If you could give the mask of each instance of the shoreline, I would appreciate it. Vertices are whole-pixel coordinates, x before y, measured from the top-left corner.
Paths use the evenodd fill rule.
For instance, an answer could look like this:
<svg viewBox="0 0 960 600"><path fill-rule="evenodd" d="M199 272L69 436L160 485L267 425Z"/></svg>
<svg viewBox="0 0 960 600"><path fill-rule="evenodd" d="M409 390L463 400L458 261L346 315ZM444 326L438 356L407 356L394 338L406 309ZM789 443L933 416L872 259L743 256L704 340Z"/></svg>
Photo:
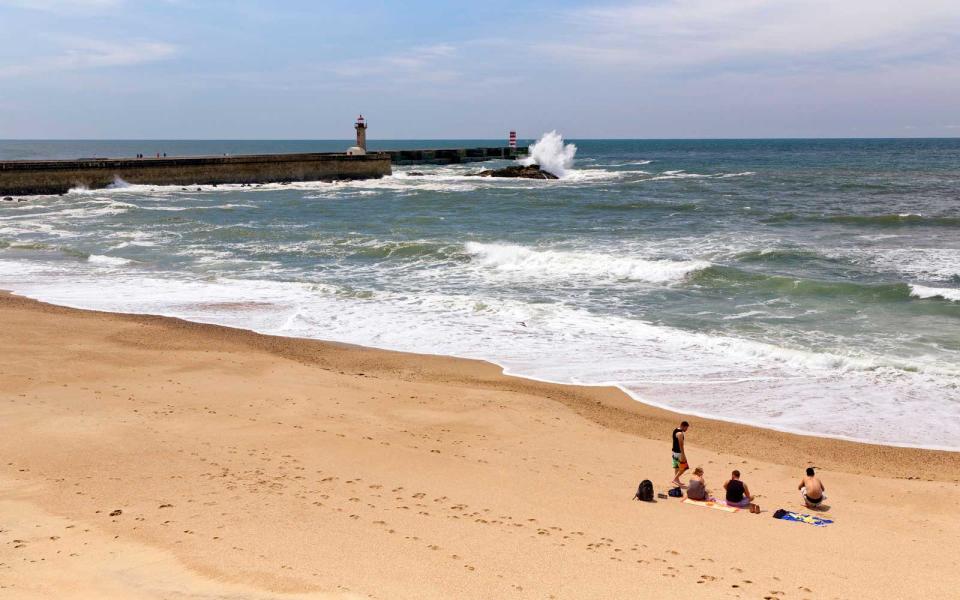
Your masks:
<svg viewBox="0 0 960 600"><path fill-rule="evenodd" d="M926 480L960 482L960 450L904 444L884 444L849 438L796 431L686 412L635 397L618 384L573 384L553 381L512 373L493 359L407 352L335 341L267 334L244 328L190 320L168 315L103 311L45 302L12 291L0 289L0 307L11 298L18 298L42 306L79 312L147 320L168 320L186 325L237 332L272 340L272 344L283 344L283 340L290 340L291 345L317 344L331 348L348 348L370 353L384 353L424 361L461 361L483 365L484 377L476 382L527 391L538 384L557 387L556 400L571 407L576 406L578 413L604 426L657 439L656 434L648 429L639 430L630 422L638 418L653 419L671 427L684 418L705 424L721 435L710 435L704 440L694 429L690 439L714 451L729 451L723 444L732 437L743 439L751 434L763 441L754 448L737 450L750 457L767 459L778 454L770 446L783 447L784 440L777 439L781 434L792 448L803 453L808 464L821 463L825 466L851 473L864 473L862 456L852 461L841 456L848 451L858 454L866 453L868 462L874 459L881 460L894 467L896 477L919 478L917 470ZM818 446L832 459L816 458ZM600 410L591 410L590 401L603 406ZM493 376L485 374L491 369L499 372ZM623 423L617 424L617 417L625 418ZM900 450L905 456L896 456Z"/></svg>
<svg viewBox="0 0 960 600"><path fill-rule="evenodd" d="M505 376L518 378L548 384L589 388L593 387L606 388L615 388L632 400L645 406L671 413L710 422L718 422L797 436L818 439L838 441L864 445L936 452L960 453L960 449L935 446L927 446L905 443L882 443L856 437L818 433L773 426L744 420L739 420L693 411L684 411L671 406L636 397L620 384L611 382L594 384L576 383L567 383L514 373L493 359L485 358L476 359L454 355L437 355L466 360L478 360L498 366ZM368 347L377 350L392 351L375 347Z"/></svg>
<svg viewBox="0 0 960 600"><path fill-rule="evenodd" d="M691 419L687 450L692 466L704 466L708 489L718 496L730 470L739 469L761 507L761 515L706 510L670 498L644 503L631 500L640 479L651 479L658 493L670 486L669 433L682 415L640 404L617 389L550 384L512 377L490 362L377 350L352 345L279 337L171 318L78 310L0 293L0 505L0 595L13 599L68 598L307 600L326 598L544 598L627 597L640 588L702 598L883 598L922 594L938 597L960 585L955 553L942 551L960 537L960 457L955 453L885 447L798 436L717 421ZM831 525L821 528L769 518L778 507L805 513L796 483L811 459L827 488Z"/></svg>

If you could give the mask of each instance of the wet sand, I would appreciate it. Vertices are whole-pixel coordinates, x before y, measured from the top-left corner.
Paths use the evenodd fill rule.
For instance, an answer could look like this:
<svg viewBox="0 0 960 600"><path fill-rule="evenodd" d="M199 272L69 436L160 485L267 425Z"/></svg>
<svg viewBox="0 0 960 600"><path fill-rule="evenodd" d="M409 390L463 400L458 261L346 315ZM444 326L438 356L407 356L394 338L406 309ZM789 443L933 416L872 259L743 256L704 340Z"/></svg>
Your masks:
<svg viewBox="0 0 960 600"><path fill-rule="evenodd" d="M0 596L14 598L573 598L647 597L668 594L704 598L883 598L928 595L945 598L960 586L960 453L893 448L803 436L690 417L689 458L706 469L707 486L716 492L731 469L738 467L765 512L728 514L668 500L647 504L630 500L640 479L649 478L664 492L670 479L669 434L682 416L636 403L616 389L561 386L508 377L488 363L270 336L164 318L78 311L0 294ZM776 507L803 511L796 488L803 468L816 463L829 494L831 527L821 528L771 519Z"/></svg>

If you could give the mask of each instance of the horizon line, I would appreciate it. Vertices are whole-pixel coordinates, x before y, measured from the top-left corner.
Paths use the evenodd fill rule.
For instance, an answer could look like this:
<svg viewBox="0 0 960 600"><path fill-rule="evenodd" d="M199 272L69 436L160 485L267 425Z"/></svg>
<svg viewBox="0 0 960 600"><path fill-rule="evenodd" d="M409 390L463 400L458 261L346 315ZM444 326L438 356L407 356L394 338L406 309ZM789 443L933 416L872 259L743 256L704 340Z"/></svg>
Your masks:
<svg viewBox="0 0 960 600"><path fill-rule="evenodd" d="M806 140L895 140L960 139L960 134L951 136L830 136L816 137L812 136L790 137L655 137L648 138L638 137L611 137L607 138L581 137L563 137L567 141L777 141ZM246 141L311 142L317 141L332 142L347 142L356 141L352 138L222 138L213 137L209 138L0 138L0 142L131 142L146 141L191 142L225 141L240 142ZM497 141L503 138L469 137L450 138L446 137L426 137L422 138L372 138L367 142L420 141L461 141L465 140L488 141ZM535 140L540 139L522 137L517 140Z"/></svg>

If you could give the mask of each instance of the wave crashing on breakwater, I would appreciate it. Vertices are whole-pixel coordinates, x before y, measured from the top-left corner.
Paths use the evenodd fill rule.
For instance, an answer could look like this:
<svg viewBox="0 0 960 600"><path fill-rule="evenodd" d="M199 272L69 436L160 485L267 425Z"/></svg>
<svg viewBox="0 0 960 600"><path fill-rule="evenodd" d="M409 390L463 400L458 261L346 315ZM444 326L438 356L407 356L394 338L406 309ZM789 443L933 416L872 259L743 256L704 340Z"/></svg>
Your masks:
<svg viewBox="0 0 960 600"><path fill-rule="evenodd" d="M529 155L519 161L523 166L539 165L541 169L550 173L561 179L565 177L573 166L577 148L573 143L565 143L561 134L554 130L542 135L540 139L529 147Z"/></svg>

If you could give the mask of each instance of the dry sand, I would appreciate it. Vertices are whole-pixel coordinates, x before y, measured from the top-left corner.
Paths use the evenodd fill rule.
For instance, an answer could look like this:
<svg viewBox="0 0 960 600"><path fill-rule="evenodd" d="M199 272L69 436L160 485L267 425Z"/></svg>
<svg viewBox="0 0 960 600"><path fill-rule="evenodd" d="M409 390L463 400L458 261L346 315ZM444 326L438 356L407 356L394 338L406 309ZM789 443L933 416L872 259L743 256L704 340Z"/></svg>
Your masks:
<svg viewBox="0 0 960 600"><path fill-rule="evenodd" d="M881 447L794 435L692 418L688 456L706 469L708 487L717 491L731 468L739 468L765 512L728 514L667 500L646 504L630 500L640 479L651 478L662 492L671 477L668 435L680 416L634 403L616 390L552 385L507 377L487 363L281 338L163 318L105 314L54 307L15 297L0 298L0 598L522 598L858 598L953 597L960 588L960 454ZM796 489L803 466L820 465L835 524L822 528L771 519L772 509L801 509Z"/></svg>

